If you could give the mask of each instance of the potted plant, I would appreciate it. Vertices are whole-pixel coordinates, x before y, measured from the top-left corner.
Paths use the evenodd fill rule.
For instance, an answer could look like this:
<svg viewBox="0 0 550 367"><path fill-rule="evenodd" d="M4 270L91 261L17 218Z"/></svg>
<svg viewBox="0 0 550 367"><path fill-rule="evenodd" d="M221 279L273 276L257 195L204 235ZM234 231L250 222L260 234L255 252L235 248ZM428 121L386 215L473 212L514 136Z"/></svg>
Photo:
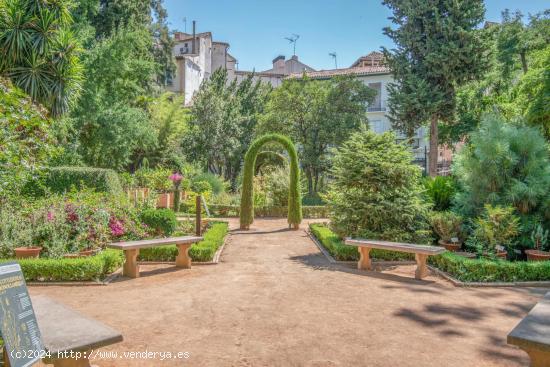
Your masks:
<svg viewBox="0 0 550 367"><path fill-rule="evenodd" d="M449 251L458 251L461 247L461 242L459 239L462 223L462 218L459 216L451 212L435 212L430 219L431 225L435 233L438 235L439 239L438 243Z"/></svg>
<svg viewBox="0 0 550 367"><path fill-rule="evenodd" d="M543 261L550 260L550 249L548 245L548 230L543 229L542 225L538 224L531 234L531 241L533 245L533 249L525 250L525 252L529 261Z"/></svg>
<svg viewBox="0 0 550 367"><path fill-rule="evenodd" d="M42 249L42 247L34 246L28 246L24 247L18 247L14 249L16 258L18 259L29 258L38 258Z"/></svg>
<svg viewBox="0 0 550 367"><path fill-rule="evenodd" d="M494 206L487 204L482 217L476 219L475 224L474 236L483 244L485 250L483 255L487 256L493 254L500 258L507 258L507 248L511 246L514 239L519 234L519 218L513 214L514 208L510 207Z"/></svg>

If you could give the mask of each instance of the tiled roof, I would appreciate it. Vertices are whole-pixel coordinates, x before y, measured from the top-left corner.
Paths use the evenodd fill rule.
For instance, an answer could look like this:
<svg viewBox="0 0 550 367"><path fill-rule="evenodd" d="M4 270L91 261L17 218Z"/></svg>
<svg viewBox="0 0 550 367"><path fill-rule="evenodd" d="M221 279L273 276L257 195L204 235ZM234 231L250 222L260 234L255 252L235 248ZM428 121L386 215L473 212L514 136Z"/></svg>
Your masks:
<svg viewBox="0 0 550 367"><path fill-rule="evenodd" d="M388 67L384 66L370 66L366 67L359 67L339 69L325 70L304 73L310 78L315 79L321 79L330 78L336 76L347 75L364 76L374 74L389 74L390 72ZM289 74L288 78L300 78L304 75L301 73Z"/></svg>

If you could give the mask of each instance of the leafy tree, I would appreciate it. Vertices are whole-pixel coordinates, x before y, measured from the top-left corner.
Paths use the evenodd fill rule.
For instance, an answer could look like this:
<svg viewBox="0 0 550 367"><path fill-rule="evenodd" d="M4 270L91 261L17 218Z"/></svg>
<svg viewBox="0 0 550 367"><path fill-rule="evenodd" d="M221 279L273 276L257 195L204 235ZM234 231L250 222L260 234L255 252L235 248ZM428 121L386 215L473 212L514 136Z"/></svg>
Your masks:
<svg viewBox="0 0 550 367"><path fill-rule="evenodd" d="M392 52L384 48L384 54L395 80L388 86L390 118L395 127L411 136L415 130L429 121L430 133L429 173L433 176L437 174L438 140L438 123L453 121L456 104L456 87L480 76L486 67L485 56L486 47L480 34L475 28L484 18L484 5L482 0L386 0L382 2L393 11L392 21L398 28L385 28L384 33L392 39L397 46Z"/></svg>
<svg viewBox="0 0 550 367"><path fill-rule="evenodd" d="M23 184L30 175L34 174L53 156L59 152L53 132L54 128L52 120L48 119L45 109L38 105L34 104L28 96L5 79L0 78L0 192L0 200L8 195L16 195Z"/></svg>
<svg viewBox="0 0 550 367"><path fill-rule="evenodd" d="M218 69L202 85L194 99L189 124L189 132L183 140L182 145L188 157L193 161L200 163L209 171L223 177L231 182L232 187L236 189L237 181L241 168L243 157L253 137L253 131L257 123L257 116L262 111L266 97L270 90L268 86L259 82L253 82L252 76L239 84L235 82L228 83L226 70Z"/></svg>
<svg viewBox="0 0 550 367"><path fill-rule="evenodd" d="M361 237L397 241L424 243L428 241L427 232L428 206L422 201L421 169L412 162L411 154L406 146L395 143L396 136L390 132L379 134L363 129L354 134L336 151L331 172L333 179L330 184L326 199L330 209L331 224L338 234L345 236Z"/></svg>
<svg viewBox="0 0 550 367"><path fill-rule="evenodd" d="M166 10L163 5L163 0L151 0L151 7L152 7L155 20L151 26L153 38L153 55L158 68L157 73L157 83L162 86L166 86L173 78L175 76L176 66L173 60L172 49L173 51L174 41L167 24L167 19L168 15Z"/></svg>
<svg viewBox="0 0 550 367"><path fill-rule="evenodd" d="M126 0L99 0L99 10L93 22L96 30L96 34L98 38L106 38L112 36L122 29L145 29L149 30L152 21L151 12L151 6L154 1L148 0L144 1ZM155 1L159 3L162 1Z"/></svg>
<svg viewBox="0 0 550 367"><path fill-rule="evenodd" d="M107 39L98 41L85 57L86 82L83 87L82 99L71 115L74 126L78 133L78 150L85 162L90 165L121 170L129 167L134 168L140 162L133 162L132 157L138 151L150 149L155 143L155 132L150 123L148 115L142 103L144 96L149 95L153 89L155 70L154 60L149 50L149 33L145 30L126 31L122 30Z"/></svg>
<svg viewBox="0 0 550 367"><path fill-rule="evenodd" d="M320 183L329 166L328 159L330 147L337 146L347 139L351 133L367 123L365 107L366 103L372 102L376 92L370 89L360 81L349 77L345 77L324 81L310 80L306 78L298 80L285 80L282 86L273 91L266 106L266 110L258 129L259 133L270 132L278 132L288 135L298 144L300 159L308 184L308 194L312 196L320 189Z"/></svg>
<svg viewBox="0 0 550 367"><path fill-rule="evenodd" d="M454 172L459 182L460 189L455 198L456 208L466 216L473 217L481 213L485 205L513 206L522 219L524 231L530 233L532 223L550 219L550 163L548 155L549 146L538 129L521 125L508 123L498 116L486 116L477 130L471 134L470 142L458 155L453 167Z"/></svg>
<svg viewBox="0 0 550 367"><path fill-rule="evenodd" d="M502 24L491 23L479 31L488 46L488 59L490 67L481 80L468 83L457 90L457 117L455 122L440 126L442 140L449 144L465 139L470 132L476 130L484 114L497 112L508 119L521 117L534 126L539 126L543 131L547 131L550 117L547 106L550 75L547 71L548 56L550 40L550 10L530 17L526 25L518 11L512 15L509 11L504 11ZM546 136L550 138L548 131Z"/></svg>
<svg viewBox="0 0 550 367"><path fill-rule="evenodd" d="M70 2L66 0L54 1L26 0L5 0L0 3L0 75L7 76L19 87L29 94L33 101L39 102L49 109L53 116L59 116L67 111L71 102L77 97L80 85L81 69L78 57L79 47L70 29L72 22L69 8Z"/></svg>

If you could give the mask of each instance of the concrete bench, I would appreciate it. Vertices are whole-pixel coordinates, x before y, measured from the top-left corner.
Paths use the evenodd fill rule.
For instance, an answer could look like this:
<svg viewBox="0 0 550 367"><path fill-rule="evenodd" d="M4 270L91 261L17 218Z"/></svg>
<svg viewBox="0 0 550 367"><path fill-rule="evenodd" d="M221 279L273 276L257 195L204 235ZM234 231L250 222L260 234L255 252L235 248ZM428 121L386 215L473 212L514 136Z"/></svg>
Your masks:
<svg viewBox="0 0 550 367"><path fill-rule="evenodd" d="M91 351L102 347L120 342L124 339L120 333L100 322L87 317L45 296L33 296L32 302L44 345L50 356L43 361L56 367L90 367L89 356Z"/></svg>
<svg viewBox="0 0 550 367"><path fill-rule="evenodd" d="M444 248L436 246L431 246L402 243L363 239L359 239L345 238L345 244L351 246L356 246L360 254L360 258L358 262L358 269L363 270L372 270L372 265L370 257L370 249L377 249L395 251L409 253L414 253L417 264L417 268L415 274L415 279L421 279L427 275L427 270L426 261L428 256L441 254L446 251Z"/></svg>
<svg viewBox="0 0 550 367"><path fill-rule="evenodd" d="M526 352L530 358L532 367L550 367L550 291L507 336L507 343L513 345L517 346Z"/></svg>
<svg viewBox="0 0 550 367"><path fill-rule="evenodd" d="M193 236L184 236L182 237L176 237L124 242L112 243L107 247L115 249L123 250L126 258L123 269L123 275L134 278L139 277L139 266L137 259L140 249L175 244L178 248L178 254L175 263L176 267L187 268L191 268L191 259L188 254L188 251L192 244L203 240L203 237Z"/></svg>

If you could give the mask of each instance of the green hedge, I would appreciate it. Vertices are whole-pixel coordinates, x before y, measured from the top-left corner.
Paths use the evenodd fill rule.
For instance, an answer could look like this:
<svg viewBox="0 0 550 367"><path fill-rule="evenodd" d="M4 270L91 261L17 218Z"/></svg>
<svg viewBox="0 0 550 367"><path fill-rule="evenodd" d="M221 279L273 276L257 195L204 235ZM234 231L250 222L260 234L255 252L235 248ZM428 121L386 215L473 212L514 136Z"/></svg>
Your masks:
<svg viewBox="0 0 550 367"><path fill-rule="evenodd" d="M20 264L26 281L81 281L100 280L122 266L124 258L122 252L114 250L105 250L94 256L68 259L19 259L15 260ZM0 259L0 263L15 261L12 259Z"/></svg>
<svg viewBox="0 0 550 367"><path fill-rule="evenodd" d="M271 206L267 207L254 207L254 213L256 217L286 217L288 213L288 207L284 206ZM238 217L240 212L240 206L236 205L220 205L214 204L208 206L211 215L225 217ZM303 218L313 218L318 219L323 218L327 218L329 213L327 206L302 206Z"/></svg>
<svg viewBox="0 0 550 367"><path fill-rule="evenodd" d="M170 236L176 229L178 224L175 213L170 209L165 208L161 209L154 209L145 209L140 213L140 217L143 223L152 228L158 233L160 233L165 236Z"/></svg>
<svg viewBox="0 0 550 367"><path fill-rule="evenodd" d="M204 234L204 240L193 245L189 250L189 254L193 261L198 261L205 262L212 261L217 250L223 243L228 230L228 224L225 222L212 222ZM174 261L177 255L178 250L176 245L168 245L166 246L162 246L150 248L145 248L140 250L139 259L141 261Z"/></svg>
<svg viewBox="0 0 550 367"><path fill-rule="evenodd" d="M430 264L442 271L447 273L456 279L465 282L505 282L528 281L550 281L550 261L533 262L525 261L513 261L478 259L470 259L448 252L441 255L429 257L428 260Z"/></svg>
<svg viewBox="0 0 550 367"><path fill-rule="evenodd" d="M344 244L342 239L328 228L325 224L314 223L309 225L312 233L328 252L337 260L342 261L355 261L359 259L359 254L357 248L353 246L348 246ZM389 261L414 260L414 255L412 254L384 250L372 249L370 253L371 258L381 260Z"/></svg>
<svg viewBox="0 0 550 367"><path fill-rule="evenodd" d="M98 192L104 192L116 195L122 193L122 187L117 173L114 170L88 167L48 167L43 170L39 178L27 183L25 189L25 193L31 193L37 196L44 195L47 190L54 193L62 193L67 192L74 188L80 190L83 188L91 188Z"/></svg>

